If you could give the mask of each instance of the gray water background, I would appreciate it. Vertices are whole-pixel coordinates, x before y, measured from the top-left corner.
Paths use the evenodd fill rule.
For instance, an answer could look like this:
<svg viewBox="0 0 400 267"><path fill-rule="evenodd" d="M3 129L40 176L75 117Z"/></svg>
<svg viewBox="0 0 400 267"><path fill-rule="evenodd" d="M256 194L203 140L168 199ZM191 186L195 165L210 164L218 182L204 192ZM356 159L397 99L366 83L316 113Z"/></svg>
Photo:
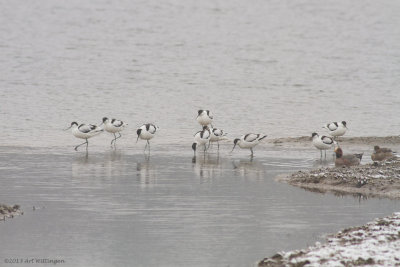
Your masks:
<svg viewBox="0 0 400 267"><path fill-rule="evenodd" d="M210 109L214 114L216 126L224 129L234 137L249 132L263 132L271 137L308 135L328 122L346 120L350 127L349 136L383 136L400 134L400 125L394 118L400 103L400 95L398 90L400 67L400 4L397 0L374 1L267 1L263 0L245 1L106 1L59 1L43 0L22 2L2 0L0 12L0 113L4 122L1 135L3 145L54 147L73 142L74 138L60 131L72 122L99 124L104 116L124 120L130 124L125 145L133 145L136 127L146 122L155 122L163 131L158 139L159 143L190 143L198 126L195 120L197 109ZM91 142L102 144L103 140L98 139Z"/></svg>
<svg viewBox="0 0 400 267"><path fill-rule="evenodd" d="M398 135L400 131L397 115L400 99L398 88L400 63L400 2L396 1L185 1L25 1L0 1L0 112L2 120L0 163L0 202L21 205L26 214L0 225L0 266L5 265L2 258L56 258L66 260L65 266L252 266L258 261L278 251L301 248L312 244L325 234L346 227L363 223L398 210L398 201L313 193L273 181L276 175L320 166L319 153L312 147L260 145L255 149L256 157L251 161L246 150L230 155L231 143L222 144L219 156L214 148L205 159L199 155L193 160L190 145L199 126L195 120L198 108L209 109L214 113L215 126L225 129L231 139L248 132L263 132L270 138L303 136L315 131L322 132L322 123L346 119L349 126L348 136L379 136ZM108 146L112 136L106 134L90 139L89 153L73 151L73 146L81 142L63 130L73 121L99 124L104 116L121 119L129 123L115 151ZM160 133L152 141L151 157L143 156L144 142L136 143L135 128L146 122L154 122L160 126ZM332 166L330 154L322 165Z"/></svg>

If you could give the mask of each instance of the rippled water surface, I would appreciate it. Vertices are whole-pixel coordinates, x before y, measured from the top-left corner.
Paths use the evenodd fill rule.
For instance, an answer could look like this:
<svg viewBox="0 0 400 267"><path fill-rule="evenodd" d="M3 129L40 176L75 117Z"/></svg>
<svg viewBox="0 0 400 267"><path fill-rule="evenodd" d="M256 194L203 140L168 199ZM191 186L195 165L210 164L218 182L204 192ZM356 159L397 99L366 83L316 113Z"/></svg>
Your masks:
<svg viewBox="0 0 400 267"><path fill-rule="evenodd" d="M373 1L273 1L155 1L60 1L40 0L23 3L16 1L1 1L0 31L2 35L0 65L0 110L5 126L1 133L3 142L10 145L59 146L72 142L73 138L61 131L73 121L84 123L100 123L102 117L114 117L127 121L131 128L126 133L130 139L126 144L132 145L137 126L149 121L157 123L163 131L158 141L164 143L191 142L191 137L198 126L194 119L198 108L213 110L216 126L226 129L233 137L249 131L265 133L272 137L309 135L314 130L321 131L321 125L329 121L347 120L351 136L389 135L400 134L400 125L394 118L399 106L400 38L400 4L397 0ZM94 143L103 143L98 138Z"/></svg>
<svg viewBox="0 0 400 267"><path fill-rule="evenodd" d="M214 115L214 125L226 130L230 139L248 132L263 132L270 138L308 135L329 121L346 120L349 127L348 136L379 136L398 135L400 131L397 115L400 102L399 84L400 62L400 2L395 0L375 1L277 1L273 0L235 1L124 1L62 1L40 0L27 2L0 0L0 113L3 123L0 139L0 203L21 204L26 214L0 225L0 257L64 258L67 266L251 266L257 261L278 251L304 247L319 239L322 234L365 222L398 210L398 201L316 194L275 182L274 178L279 174L320 166L313 148L295 148L263 144L256 148L256 157L251 161L246 150L229 154L230 144L222 144L219 155L215 146L205 158L199 155L194 160L190 145L199 126L195 120L198 109L210 109ZM72 121L99 124L104 116L124 120L129 124L115 150L110 149L111 135L103 134L90 140L89 153L72 151L80 141L64 130ZM136 128L147 121L160 125L159 135L153 139L151 157L143 155L144 142L136 143ZM327 165L333 164L329 155Z"/></svg>
<svg viewBox="0 0 400 267"><path fill-rule="evenodd" d="M128 151L112 150L101 153L62 153L18 148L0 154L1 182L1 200L21 204L25 214L2 224L0 228L2 239L1 256L13 258L53 258L65 260L65 266L253 266L257 261L278 251L298 248L312 244L324 234L355 224L361 224L380 216L384 216L398 210L398 201L316 194L273 181L278 174L312 167L314 151L294 151L293 156L276 157L273 153L283 153L280 147L252 159L242 154L230 156L214 153L194 158L182 151L182 156L173 157L162 154L146 156Z"/></svg>

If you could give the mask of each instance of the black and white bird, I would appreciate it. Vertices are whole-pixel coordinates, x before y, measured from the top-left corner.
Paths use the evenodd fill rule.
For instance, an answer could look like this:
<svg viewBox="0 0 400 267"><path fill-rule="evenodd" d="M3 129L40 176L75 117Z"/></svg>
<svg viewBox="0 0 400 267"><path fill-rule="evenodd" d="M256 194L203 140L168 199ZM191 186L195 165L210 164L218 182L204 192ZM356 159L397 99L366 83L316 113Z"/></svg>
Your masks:
<svg viewBox="0 0 400 267"><path fill-rule="evenodd" d="M333 138L326 136L321 136L317 133L313 132L315 133L312 133L312 143L316 148L320 150L321 154L321 159L322 157L322 150L324 150L325 152L325 157L326 159L326 150L330 149L332 146L333 145L337 143L333 140Z"/></svg>
<svg viewBox="0 0 400 267"><path fill-rule="evenodd" d="M120 120L112 119L110 119L106 117L105 116L102 120L102 122L100 125L104 124L104 129L108 132L113 134L114 135L114 139L111 142L111 146L116 144L116 140L122 136L120 132L125 128L128 124ZM118 133L119 136L117 137L116 133Z"/></svg>
<svg viewBox="0 0 400 267"><path fill-rule="evenodd" d="M251 153L251 156L253 156L254 152L253 153L253 148L260 143L260 141L267 137L267 135L266 135L250 133L245 135L244 135L239 138L234 139L234 144L233 148L231 152L232 153L237 144L240 148L246 149L250 149Z"/></svg>
<svg viewBox="0 0 400 267"><path fill-rule="evenodd" d="M228 134L221 129L215 128L211 128L210 133L211 131L211 134L209 142L217 142L218 146L218 151L219 149L219 141L228 139L227 138L226 135Z"/></svg>
<svg viewBox="0 0 400 267"><path fill-rule="evenodd" d="M206 144L208 144L210 140L211 134L211 132L208 126L203 126L203 130L197 132L194 136L194 143L192 144L192 148L195 154L198 147L203 146L204 148L204 154L206 150L207 149Z"/></svg>
<svg viewBox="0 0 400 267"><path fill-rule="evenodd" d="M198 110L198 115L196 119L200 125L204 126L208 126L208 125L212 124L213 118L213 117L210 111L208 110Z"/></svg>
<svg viewBox="0 0 400 267"><path fill-rule="evenodd" d="M78 145L74 148L77 152L78 147L82 145L86 144L86 151L88 148L88 139L99 134L104 131L103 130L103 129L95 125L89 124L82 124L78 126L78 122L72 122L70 126L65 130L72 128L72 133L75 137L87 140L83 143Z"/></svg>
<svg viewBox="0 0 400 267"><path fill-rule="evenodd" d="M329 123L323 126L323 128L328 130L329 135L333 136L334 138L334 139L339 136L343 136L346 133L347 129L347 125L346 121L341 121L343 122L335 122Z"/></svg>
<svg viewBox="0 0 400 267"><path fill-rule="evenodd" d="M159 130L159 127L151 123L143 124L143 125L137 129L137 141L135 142L138 142L139 138L143 140L146 140L147 144L146 142L145 151L148 145L149 148L149 152L150 150L150 144L149 140L153 138L158 130Z"/></svg>

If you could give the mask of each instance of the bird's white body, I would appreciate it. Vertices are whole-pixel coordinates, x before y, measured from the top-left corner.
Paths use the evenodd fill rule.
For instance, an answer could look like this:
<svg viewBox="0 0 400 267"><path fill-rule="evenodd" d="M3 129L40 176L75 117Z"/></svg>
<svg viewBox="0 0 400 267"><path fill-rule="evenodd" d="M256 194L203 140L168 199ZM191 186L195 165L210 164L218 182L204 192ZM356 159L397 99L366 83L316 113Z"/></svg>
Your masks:
<svg viewBox="0 0 400 267"><path fill-rule="evenodd" d="M121 132L128 124L120 120L112 119L105 118L105 121L103 118L104 128L105 130L110 133L114 133Z"/></svg>
<svg viewBox="0 0 400 267"><path fill-rule="evenodd" d="M238 138L234 140L234 146L232 150L232 152L237 144L240 148L246 149L250 149L251 152L251 156L253 156L253 148L260 143L260 141L267 137L267 135L266 135L250 133L249 134L243 135L240 139Z"/></svg>
<svg viewBox="0 0 400 267"><path fill-rule="evenodd" d="M211 124L213 120L213 116L212 116L210 111L208 110L198 110L198 115L196 119L200 125L205 126L207 126Z"/></svg>
<svg viewBox="0 0 400 267"><path fill-rule="evenodd" d="M212 128L210 131L211 135L210 136L210 142L216 142L227 139L226 137L227 133L225 133L222 129Z"/></svg>
<svg viewBox="0 0 400 267"><path fill-rule="evenodd" d="M202 130L197 132L194 136L194 142L198 144L199 145L205 145L210 141L211 133L209 129L207 128L206 128Z"/></svg>
<svg viewBox="0 0 400 267"><path fill-rule="evenodd" d="M321 136L316 133L313 133L312 136L312 143L316 148L320 150L321 154L321 159L322 157L322 150L324 150L325 152L325 157L326 159L326 150L330 149L336 143L333 139L333 138L326 136Z"/></svg>
<svg viewBox="0 0 400 267"><path fill-rule="evenodd" d="M106 117L104 117L103 120L102 124L104 124L104 129L108 132L113 134L114 135L114 139L111 142L111 147L113 144L116 145L116 141L117 139L122 137L121 133L120 133L127 125L127 124L120 120L113 119L109 119ZM117 137L116 133L118 133L119 136Z"/></svg>
<svg viewBox="0 0 400 267"><path fill-rule="evenodd" d="M325 136L321 136L317 134L314 134L312 138L312 142L315 147L320 150L327 150L331 148L334 143L333 139L331 137Z"/></svg>
<svg viewBox="0 0 400 267"><path fill-rule="evenodd" d="M158 130L159 128L159 127L151 123L146 123L148 124L143 124L142 126L138 128L137 132L138 134L138 138L142 139L143 140L147 140L147 141L153 138Z"/></svg>
<svg viewBox="0 0 400 267"><path fill-rule="evenodd" d="M99 127L95 125L90 124L86 125L87 124L82 124L78 126L77 124L73 124L71 128L72 128L72 134L76 137L82 139L88 139L101 133L104 130Z"/></svg>
<svg viewBox="0 0 400 267"><path fill-rule="evenodd" d="M70 126L66 129L72 129L72 133L76 138L85 139L85 142L74 147L76 148L74 148L77 152L77 148L85 144L86 144L86 151L88 148L88 139L99 134L103 131L103 129L95 125L89 124L82 124L78 126L78 122L72 122Z"/></svg>
<svg viewBox="0 0 400 267"><path fill-rule="evenodd" d="M347 129L346 122L344 121L340 122L334 122L324 125L323 129L324 128L327 129L329 134L330 135L334 137L342 136L346 133Z"/></svg>
<svg viewBox="0 0 400 267"><path fill-rule="evenodd" d="M197 132L194 136L194 143L192 144L192 148L194 151L195 154L196 152L196 151L199 146L203 146L204 148L204 154L207 148L206 144L209 143L211 135L210 129L206 126L204 126L203 130Z"/></svg>
<svg viewBox="0 0 400 267"><path fill-rule="evenodd" d="M237 143L237 145L241 148L245 149L249 149L254 147L260 143L260 141L266 137L266 135L256 134L252 133L248 133L250 134L243 135Z"/></svg>

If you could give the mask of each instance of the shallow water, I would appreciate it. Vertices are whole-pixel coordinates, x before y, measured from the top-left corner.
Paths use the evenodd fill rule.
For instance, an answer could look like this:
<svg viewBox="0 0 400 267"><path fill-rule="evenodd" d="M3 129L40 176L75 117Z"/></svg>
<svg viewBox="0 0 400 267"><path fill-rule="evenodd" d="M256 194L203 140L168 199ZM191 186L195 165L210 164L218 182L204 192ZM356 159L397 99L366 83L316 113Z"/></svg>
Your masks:
<svg viewBox="0 0 400 267"><path fill-rule="evenodd" d="M247 132L262 132L272 137L309 135L314 131L322 132L322 124L333 121L347 120L349 128L348 136L399 135L400 125L393 118L400 104L399 83L400 61L399 2L395 0L377 1L316 1L306 0L291 2L254 0L250 3L241 1L162 1L113 1L101 0L93 2L40 0L22 4L17 1L1 1L0 31L4 37L1 45L0 70L0 113L5 123L1 133L4 145L38 146L43 147L63 146L75 142L70 133L61 131L72 122L100 124L102 117L114 117L129 122L130 128L125 131L125 146L134 144L135 128L146 122L154 122L162 128L157 142L168 143L190 143L199 126L195 120L197 109L210 109L214 114L216 126L225 129L232 139ZM107 138L99 137L92 140L93 145L103 144Z"/></svg>
<svg viewBox="0 0 400 267"><path fill-rule="evenodd" d="M230 156L231 144L223 143L218 158L214 149L209 158L197 157L194 163L190 145L199 126L195 120L198 109L210 109L214 115L214 125L224 129L232 139L248 132L262 132L270 138L303 136L315 131L322 132L322 124L346 119L349 127L348 136L386 136L399 134L400 126L394 118L399 106L400 36L400 4L397 0L373 1L250 1L139 1L60 1L42 0L26 2L0 0L0 32L2 36L0 62L0 113L3 123L0 139L0 203L21 204L26 214L0 225L0 257L61 258L67 266L248 266L277 251L303 247L319 239L320 235L398 211L398 201L316 194L275 182L275 175L322 165L314 148L292 148L288 146L260 145L253 161L249 161L248 152L237 150ZM72 121L99 124L104 116L121 119L129 123L114 152L109 147L111 135L103 134L90 140L89 153L73 151L73 147L81 142L64 130ZM160 125L160 133L152 141L152 154L147 160L143 154L144 142L136 143L136 128L147 121Z"/></svg>
<svg viewBox="0 0 400 267"><path fill-rule="evenodd" d="M320 240L325 233L334 232L342 228L363 223L398 210L399 202L385 199L368 199L357 196L335 196L331 194L318 194L273 181L277 175L311 167L317 163L313 158L315 150L295 150L288 155L282 147L271 147L268 152L259 150L252 160L242 151L229 155L223 149L228 148L223 146L219 155L215 150L206 156L199 155L195 158L184 151L185 147L176 147L170 152L178 156L154 152L149 156L129 150L109 150L101 153L93 152L64 153L56 150L50 152L40 149L16 148L1 152L1 202L20 204L25 212L23 216L8 220L0 226L1 244L1 256L5 258L44 258L65 260L64 266L252 266L258 261L278 251L300 248Z"/></svg>

